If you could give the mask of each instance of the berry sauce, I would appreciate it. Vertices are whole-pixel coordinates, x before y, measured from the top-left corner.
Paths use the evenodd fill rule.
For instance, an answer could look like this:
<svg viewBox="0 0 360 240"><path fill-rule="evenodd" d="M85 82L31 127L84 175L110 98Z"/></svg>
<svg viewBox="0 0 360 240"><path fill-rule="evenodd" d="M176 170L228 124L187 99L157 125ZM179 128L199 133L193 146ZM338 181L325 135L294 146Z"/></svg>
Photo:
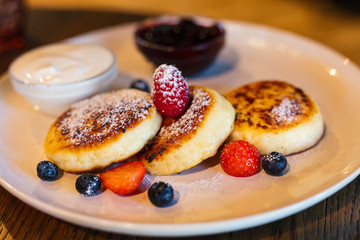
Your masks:
<svg viewBox="0 0 360 240"><path fill-rule="evenodd" d="M153 27L143 29L139 34L142 38L150 42L162 45L169 46L190 46L200 44L215 38L221 34L219 27L215 24L208 27L197 25L192 19L182 18L178 24L167 24L167 23L151 26Z"/></svg>

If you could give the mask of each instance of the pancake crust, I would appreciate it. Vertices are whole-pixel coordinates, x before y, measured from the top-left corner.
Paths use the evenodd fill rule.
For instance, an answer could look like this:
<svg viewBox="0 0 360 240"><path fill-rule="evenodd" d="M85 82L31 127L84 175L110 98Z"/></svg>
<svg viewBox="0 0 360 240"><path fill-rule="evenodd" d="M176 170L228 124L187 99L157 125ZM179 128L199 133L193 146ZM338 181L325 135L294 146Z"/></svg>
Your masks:
<svg viewBox="0 0 360 240"><path fill-rule="evenodd" d="M148 172L154 175L169 175L180 172L193 167L206 159L215 155L219 147L226 139L232 130L235 117L234 109L226 99L215 91L207 88L195 86L190 86L190 93L192 98L186 111L182 116L175 118L165 118L159 133L137 156L145 165Z"/></svg>
<svg viewBox="0 0 360 240"><path fill-rule="evenodd" d="M238 88L230 92L225 95L233 106L236 112L236 116L234 129L230 136L230 140L244 140L250 142L258 148L261 154L266 154L275 151L285 154L290 154L302 151L314 145L322 136L324 129L323 117L316 103L302 90L282 81L259 81Z"/></svg>
<svg viewBox="0 0 360 240"><path fill-rule="evenodd" d="M74 104L70 109L63 114L52 124L45 140L45 153L49 160L55 162L62 170L70 172L84 172L106 167L115 162L119 162L128 158L136 153L143 148L146 143L157 133L160 128L162 120L161 116L157 111L150 94L138 90L130 89L126 89L108 93L101 94Z"/></svg>

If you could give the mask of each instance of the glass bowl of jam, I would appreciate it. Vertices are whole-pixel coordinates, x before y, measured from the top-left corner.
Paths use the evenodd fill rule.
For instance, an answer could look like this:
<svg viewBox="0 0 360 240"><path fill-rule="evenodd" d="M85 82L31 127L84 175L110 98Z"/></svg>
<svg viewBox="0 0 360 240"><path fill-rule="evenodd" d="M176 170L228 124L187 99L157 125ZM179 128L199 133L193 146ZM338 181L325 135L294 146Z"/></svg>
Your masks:
<svg viewBox="0 0 360 240"><path fill-rule="evenodd" d="M139 24L135 32L135 39L137 47L149 61L153 63L156 67L164 63L173 65L180 69L185 77L196 74L200 72L210 65L215 59L225 42L225 31L220 22L211 19L200 17L164 16L150 18L145 20Z"/></svg>

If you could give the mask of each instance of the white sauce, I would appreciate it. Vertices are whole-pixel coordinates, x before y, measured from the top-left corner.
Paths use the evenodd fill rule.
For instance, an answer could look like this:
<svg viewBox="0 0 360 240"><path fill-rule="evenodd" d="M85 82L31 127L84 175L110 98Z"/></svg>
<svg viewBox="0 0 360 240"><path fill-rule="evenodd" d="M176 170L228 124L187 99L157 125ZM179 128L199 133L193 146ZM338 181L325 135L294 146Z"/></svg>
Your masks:
<svg viewBox="0 0 360 240"><path fill-rule="evenodd" d="M64 43L59 44L55 44L33 50L25 54L15 61L11 67L11 71L15 78L25 83L32 84L43 84L50 85L65 84L84 80L98 76L108 70L114 62L114 56L109 50L103 47L95 45L87 45Z"/></svg>

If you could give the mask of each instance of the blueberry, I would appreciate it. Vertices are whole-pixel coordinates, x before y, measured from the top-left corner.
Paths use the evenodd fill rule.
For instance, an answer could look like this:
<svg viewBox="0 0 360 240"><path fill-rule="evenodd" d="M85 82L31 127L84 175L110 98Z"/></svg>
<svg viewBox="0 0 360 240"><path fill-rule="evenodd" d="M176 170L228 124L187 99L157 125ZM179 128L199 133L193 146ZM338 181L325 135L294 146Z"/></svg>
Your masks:
<svg viewBox="0 0 360 240"><path fill-rule="evenodd" d="M140 79L133 81L130 86L130 88L136 89L146 92L150 93L150 88L148 84L143 80Z"/></svg>
<svg viewBox="0 0 360 240"><path fill-rule="evenodd" d="M159 207L163 207L169 205L172 201L174 197L174 192L172 187L170 184L166 183L159 181L161 182L156 182L149 188L148 193L149 200L156 206Z"/></svg>
<svg viewBox="0 0 360 240"><path fill-rule="evenodd" d="M262 166L266 173L267 173L270 175L275 175L273 176L279 175L284 171L287 166L287 161L286 157L282 154L278 152L272 152L268 154L263 156L262 159Z"/></svg>
<svg viewBox="0 0 360 240"><path fill-rule="evenodd" d="M101 182L100 178L96 175L92 174L85 174L83 175L82 175L77 178L75 186L77 191L81 194L85 196L90 197L95 196L99 194L101 189Z"/></svg>
<svg viewBox="0 0 360 240"><path fill-rule="evenodd" d="M53 181L57 179L58 178L59 170L57 166L53 163L49 161L46 160L40 161L37 166L37 174L39 178L45 181Z"/></svg>

